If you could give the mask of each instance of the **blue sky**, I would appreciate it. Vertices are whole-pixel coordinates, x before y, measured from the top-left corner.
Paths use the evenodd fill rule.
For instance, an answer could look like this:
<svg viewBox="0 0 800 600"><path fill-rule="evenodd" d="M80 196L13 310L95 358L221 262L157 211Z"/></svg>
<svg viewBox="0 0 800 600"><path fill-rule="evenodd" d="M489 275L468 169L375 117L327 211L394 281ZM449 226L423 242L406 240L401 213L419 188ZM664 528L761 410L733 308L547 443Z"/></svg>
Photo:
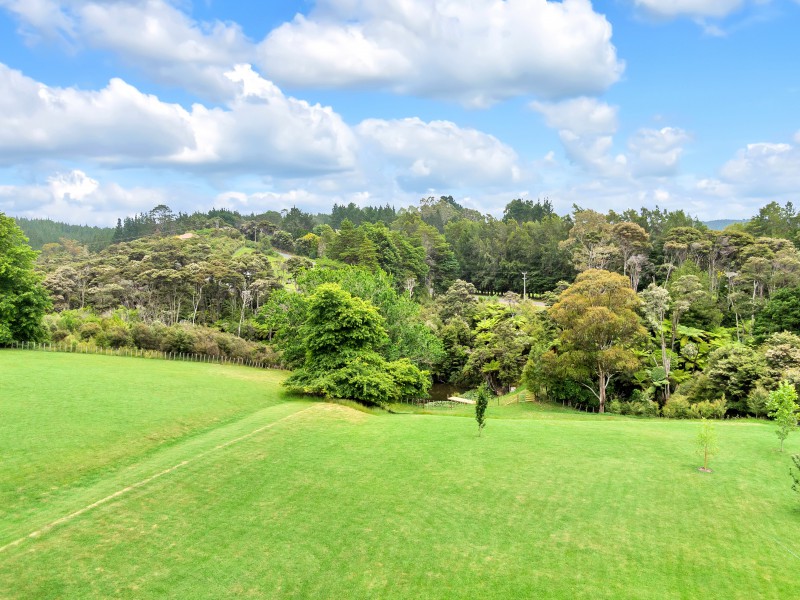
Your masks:
<svg viewBox="0 0 800 600"><path fill-rule="evenodd" d="M334 203L411 205L426 196L452 195L465 205L499 216L509 199L549 197L559 212L567 213L573 204L603 210L659 206L685 210L704 219L749 217L768 201L800 201L800 0L562 0L312 0L257 3L231 0L0 0L0 212L94 224L113 224L117 217L148 210L160 202L186 212L224 206L247 213L292 207L327 212Z"/></svg>

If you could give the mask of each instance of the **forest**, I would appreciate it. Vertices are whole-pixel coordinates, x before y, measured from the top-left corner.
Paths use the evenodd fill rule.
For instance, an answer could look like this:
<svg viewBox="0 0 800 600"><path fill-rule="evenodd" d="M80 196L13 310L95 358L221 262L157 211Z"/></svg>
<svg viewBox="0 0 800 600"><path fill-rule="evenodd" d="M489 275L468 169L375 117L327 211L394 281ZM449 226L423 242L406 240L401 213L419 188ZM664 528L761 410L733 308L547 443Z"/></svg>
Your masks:
<svg viewBox="0 0 800 600"><path fill-rule="evenodd" d="M433 383L449 383L467 391L484 383L497 395L522 387L538 401L561 403L591 411L680 418L766 416L769 394L785 382L800 386L800 217L792 205L765 204L750 220L715 231L683 211L644 208L602 213L575 205L570 215L557 215L549 200L512 199L500 219L464 207L451 197L425 198L411 208L334 206L329 214L309 214L297 208L250 215L222 209L187 215L161 205L104 230L76 228L43 220L16 221L38 250L13 259L26 274L28 298L38 297L24 327L16 327L24 300L0 312L0 342L49 340L56 343L151 349L263 360L293 371L286 385L302 392L381 405L424 398ZM7 233L6 248L21 246L23 238Z"/></svg>

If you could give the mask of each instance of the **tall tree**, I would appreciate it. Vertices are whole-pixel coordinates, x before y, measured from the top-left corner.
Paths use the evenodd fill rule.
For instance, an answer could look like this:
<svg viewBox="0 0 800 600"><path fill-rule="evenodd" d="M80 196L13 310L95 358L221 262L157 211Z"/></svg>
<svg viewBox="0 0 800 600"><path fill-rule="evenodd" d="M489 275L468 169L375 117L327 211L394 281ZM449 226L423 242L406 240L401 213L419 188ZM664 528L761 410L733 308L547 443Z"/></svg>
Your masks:
<svg viewBox="0 0 800 600"><path fill-rule="evenodd" d="M633 371L638 365L636 350L646 335L636 312L640 305L640 301L626 277L603 270L590 269L580 274L575 283L563 292L556 303L548 310L551 316L561 328L558 339L557 349L546 354L543 358L564 375L589 389L598 399L600 413L605 411L607 388L615 375Z"/></svg>

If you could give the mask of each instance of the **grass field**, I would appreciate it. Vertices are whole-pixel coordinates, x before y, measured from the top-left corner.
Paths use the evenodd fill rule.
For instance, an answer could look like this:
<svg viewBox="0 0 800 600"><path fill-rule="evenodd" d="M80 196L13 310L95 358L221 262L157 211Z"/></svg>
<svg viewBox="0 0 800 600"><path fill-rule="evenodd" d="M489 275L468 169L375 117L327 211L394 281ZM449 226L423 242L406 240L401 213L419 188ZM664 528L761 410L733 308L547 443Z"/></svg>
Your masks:
<svg viewBox="0 0 800 600"><path fill-rule="evenodd" d="M800 451L800 434L793 434L781 456L771 425L748 422L718 423L720 453L711 476L698 472L694 441L699 424L554 412L526 404L489 409L489 423L481 438L469 417L414 414L374 415L341 406L286 398L278 388L281 375L243 368L107 357L2 351L0 355L0 459L0 597L7 598L782 598L800 598L800 504L789 488L788 453ZM104 498L110 499L84 512L74 513Z"/></svg>

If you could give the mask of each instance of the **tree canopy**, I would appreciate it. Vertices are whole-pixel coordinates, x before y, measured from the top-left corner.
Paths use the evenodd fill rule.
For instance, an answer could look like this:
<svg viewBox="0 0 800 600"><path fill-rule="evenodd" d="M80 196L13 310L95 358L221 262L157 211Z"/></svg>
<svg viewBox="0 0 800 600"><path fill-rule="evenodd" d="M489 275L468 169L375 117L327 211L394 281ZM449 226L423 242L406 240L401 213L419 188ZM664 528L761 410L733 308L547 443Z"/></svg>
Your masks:
<svg viewBox="0 0 800 600"><path fill-rule="evenodd" d="M51 305L48 294L41 284L41 279L34 271L35 252L31 249L22 231L16 224L14 220L0 213L0 343L7 343L13 341L38 341L45 338L46 334L42 326L42 318Z"/></svg>

